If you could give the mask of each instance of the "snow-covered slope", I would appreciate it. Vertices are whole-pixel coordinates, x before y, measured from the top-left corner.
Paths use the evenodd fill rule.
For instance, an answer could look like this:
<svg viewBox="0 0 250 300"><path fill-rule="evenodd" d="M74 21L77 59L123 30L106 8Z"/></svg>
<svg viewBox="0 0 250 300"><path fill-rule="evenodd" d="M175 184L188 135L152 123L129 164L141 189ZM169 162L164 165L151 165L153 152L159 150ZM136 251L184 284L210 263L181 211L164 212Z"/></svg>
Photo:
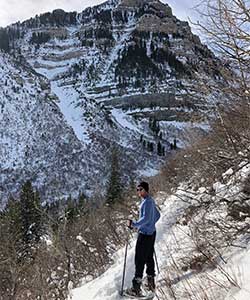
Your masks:
<svg viewBox="0 0 250 300"><path fill-rule="evenodd" d="M141 155L142 148L138 146L138 128L134 131L128 128L125 123L118 123L119 113L115 118L109 115L103 106L92 99L85 98L81 92L71 87L58 87L54 81L50 84L47 78L37 73L20 58L15 59L8 55L0 52L0 83L1 87L0 94L0 132L1 144L0 153L1 161L0 165L1 173L0 183L1 187L1 199L3 203L10 194L16 195L25 180L31 180L40 192L44 200L52 201L59 198L64 198L70 195L77 197L80 192L93 193L96 186L103 192L111 164L111 150L116 144L120 152L121 172L125 180L129 173L132 177L134 172L147 156L146 163L143 163L145 173L149 169L155 169L160 161L155 155L145 153Z"/></svg>
<svg viewBox="0 0 250 300"><path fill-rule="evenodd" d="M250 285L249 276L250 254L249 236L248 232L243 230L250 220L248 216L240 222L228 218L228 207L221 203L222 198L227 200L232 204L241 198L242 185L250 173L250 164L244 161L240 166L240 171L234 173L231 169L224 174L224 183L214 183L215 195L211 204L210 201L212 196L208 194L205 187L196 192L186 189L184 192L185 184L180 188L174 196L169 196L159 193L157 199L161 204L161 212L162 216L157 225L156 251L160 272L156 277L157 285L157 299L207 299L211 300L218 299L248 300L250 296ZM84 299L89 300L116 300L121 299L120 293L125 249L120 249L114 257L114 264L101 276L93 280L84 279L81 286L70 291L69 299L76 300ZM134 252L136 233L130 240L127 261L125 287L130 286L134 271ZM223 247L225 235L230 235L235 229L236 223L239 230L243 229L234 238L233 242ZM192 211L194 207L198 207L191 220L187 220L187 212ZM207 231L201 231L201 235L196 235L196 230L194 224L201 228L205 225ZM210 261L197 258L205 258L209 251L215 251ZM218 228L222 229L225 221L229 232L223 234ZM200 250L198 246L200 241L195 239L198 237L206 242ZM193 200L189 201L191 192ZM217 223L217 227L212 226ZM210 223L206 223L208 219Z"/></svg>
<svg viewBox="0 0 250 300"><path fill-rule="evenodd" d="M75 135L72 129L67 123L63 115L60 111L56 103L57 99L51 92L46 79L33 72L33 69L25 68L20 61L13 60L9 55L0 54L1 65L0 72L1 83L0 98L1 107L0 122L1 147L0 151L1 161L0 165L1 171L1 184L2 200L11 193L15 193L18 189L25 179L32 179L36 186L40 187L40 192L48 198L56 186L61 190L61 195L65 194L68 195L68 191L74 191L70 185L75 184L68 177L72 171L81 173L87 170L85 159L88 154L84 152L81 144ZM84 188L85 184L83 180L79 178L78 183L80 188ZM62 177L68 184L62 184Z"/></svg>

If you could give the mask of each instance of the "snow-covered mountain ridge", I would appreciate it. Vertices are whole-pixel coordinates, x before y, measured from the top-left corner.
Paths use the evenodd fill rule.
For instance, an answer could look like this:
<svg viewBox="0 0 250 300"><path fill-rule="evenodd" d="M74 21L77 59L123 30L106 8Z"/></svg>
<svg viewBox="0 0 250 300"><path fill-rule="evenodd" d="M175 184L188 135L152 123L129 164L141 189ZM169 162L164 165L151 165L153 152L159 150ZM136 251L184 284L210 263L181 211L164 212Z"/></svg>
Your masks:
<svg viewBox="0 0 250 300"><path fill-rule="evenodd" d="M23 131L6 126L1 128L5 135L13 136L11 144L5 143L6 150L2 151L1 160L9 163L1 166L4 175L1 181L2 186L6 186L7 181L10 192L18 189L13 187L16 178L26 179L31 178L35 185L41 187L44 195L46 189L55 191L57 187L64 190L61 195L92 191L94 186L104 187L110 168L110 145L117 145L122 153L122 161L130 163L121 166L126 178L127 170L135 176L155 174L163 157L170 151L170 145L177 137L180 146L183 141L183 130L192 124L193 130L201 131L206 130L204 119L205 104L191 97L196 74L214 79L219 75L218 62L211 51L201 43L198 37L193 35L187 22L182 22L172 15L171 7L158 1L130 0L108 1L98 6L88 8L80 13L68 13L58 10L32 18L22 23L13 24L6 29L10 37L11 54L19 61L19 77L13 85L19 85L19 81L23 81L17 92L12 92L11 83L7 81L4 98L15 99L19 105L14 118L23 122ZM26 111L25 88L27 98L38 99L55 107L54 125L63 127L57 132L43 120L49 116L38 106L42 123L37 131L41 137L44 129L51 138L46 140L45 144L35 135L34 126L35 119L29 115L23 120ZM67 142L68 150L53 150L54 154L50 156L51 143L58 143L57 138L66 141L70 139L76 142ZM63 170L57 162L63 159L57 155L66 151L68 158ZM33 74L28 80L22 79L24 66ZM34 80L39 88L31 90L26 82ZM23 139L19 146L20 136L27 135L23 132L30 132L30 139ZM8 57L7 62L11 70L12 58ZM39 150L27 152L28 146ZM56 149L65 149L59 144L55 144ZM64 137L64 125L69 131ZM47 176L51 177L48 182L44 187ZM57 139L50 141L55 134Z"/></svg>

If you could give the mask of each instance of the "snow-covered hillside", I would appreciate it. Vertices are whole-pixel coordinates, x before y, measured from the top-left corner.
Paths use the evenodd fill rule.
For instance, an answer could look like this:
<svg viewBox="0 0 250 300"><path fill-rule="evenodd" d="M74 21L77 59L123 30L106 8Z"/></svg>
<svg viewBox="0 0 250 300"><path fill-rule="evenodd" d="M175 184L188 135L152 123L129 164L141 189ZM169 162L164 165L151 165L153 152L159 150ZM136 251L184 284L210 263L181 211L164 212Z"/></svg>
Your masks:
<svg viewBox="0 0 250 300"><path fill-rule="evenodd" d="M74 99L79 100L80 96L75 90L64 94L67 99L60 97L61 90L49 85L47 79L25 66L20 60L16 60L8 55L0 53L1 66L0 71L0 83L2 87L0 91L0 103L1 107L0 120L0 127L1 147L0 151L1 161L0 165L1 171L1 201L4 201L11 194L15 195L20 190L20 186L26 180L31 179L40 192L43 198L49 201L62 197L66 197L70 194L77 197L80 191L87 193L92 192L97 181L100 189L104 187L106 178L110 167L110 153L111 141L104 138L104 132L112 137L113 143L120 143L121 147L130 141L130 147L124 155L121 162L137 147L136 137L122 127L115 124L115 120L109 120L114 123L113 128L105 122L106 114L98 113L95 119L95 123L87 126L82 115L89 112L93 117L98 109L95 102L87 102L81 97L81 103L75 104ZM137 154L126 165L132 173L143 158ZM95 126L95 135L89 130ZM65 102L70 98L70 103ZM145 164L145 171L148 169ZM123 174L127 174L126 169Z"/></svg>
<svg viewBox="0 0 250 300"><path fill-rule="evenodd" d="M45 78L41 77L29 68L24 69L25 67L20 61L14 60L7 55L0 54L1 67L0 69L1 93L0 101L1 105L0 124L1 146L0 152L1 160L1 184L2 200L11 193L15 193L23 182L28 179L32 179L36 186L40 188L41 193L49 200L51 191L57 186L60 187L62 194L68 194L70 184L76 185L67 177L72 171L81 173L87 171L86 162L86 158L89 154L84 149L71 128L67 123L63 115L56 104L57 98L50 90ZM67 181L68 187L63 192L62 178ZM86 183L80 178L77 184L83 189ZM70 191L74 192L74 188Z"/></svg>
<svg viewBox="0 0 250 300"><path fill-rule="evenodd" d="M250 225L248 217L237 223L238 229L243 229L237 235L231 244L225 247L222 246L224 237L220 237L221 233L212 224L223 227L223 223L227 222L228 230L227 234L231 234L235 229L236 222L232 219L228 220L228 209L220 200L225 199L232 203L241 199L242 185L250 173L250 164L244 161L240 166L240 171L234 173L230 168L224 175L224 183L218 182L214 184L214 199L210 202L212 196L208 194L206 188L201 188L197 191L185 189L185 185L179 188L176 194L169 196L159 192L157 199L161 203L161 218L157 225L156 251L160 272L156 277L157 285L157 299L207 299L246 300L250 298L250 283L249 276L250 256L249 233L242 228ZM93 280L89 278L84 279L81 286L70 291L69 299L78 300L84 299L89 300L116 300L121 299L120 293L125 249L120 249L114 257L114 264L101 276ZM126 273L125 287L130 286L134 271L134 251L136 234L134 233L133 238L130 237ZM187 211L198 205L203 203L193 216L192 220L188 220ZM206 223L207 228L198 237L195 232L195 225L201 228ZM210 250L215 252L210 260L205 259ZM203 248L199 249L197 245L199 244L197 237L203 241ZM206 220L210 220L210 225L207 225ZM189 199L192 192L192 200ZM217 243L211 239L217 239ZM206 233L210 231L211 235Z"/></svg>

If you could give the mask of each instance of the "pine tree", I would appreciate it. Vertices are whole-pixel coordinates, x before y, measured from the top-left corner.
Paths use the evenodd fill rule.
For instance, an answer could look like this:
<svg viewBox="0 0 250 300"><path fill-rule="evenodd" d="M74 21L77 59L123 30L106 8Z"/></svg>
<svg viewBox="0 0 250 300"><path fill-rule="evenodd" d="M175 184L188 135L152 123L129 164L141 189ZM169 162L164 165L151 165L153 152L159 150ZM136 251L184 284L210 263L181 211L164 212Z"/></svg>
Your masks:
<svg viewBox="0 0 250 300"><path fill-rule="evenodd" d="M111 163L111 169L110 176L108 182L108 186L107 190L106 201L109 205L113 205L115 202L120 200L121 198L121 190L122 192L121 185L121 178L119 162L119 153L117 148L114 148L112 152Z"/></svg>
<svg viewBox="0 0 250 300"><path fill-rule="evenodd" d="M155 119L151 117L149 119L149 127L157 136L160 130L160 128L159 121L158 121Z"/></svg>
<svg viewBox="0 0 250 300"><path fill-rule="evenodd" d="M26 246L31 245L38 242L43 232L42 223L42 210L40 202L40 198L38 192L35 192L30 181L28 181L23 185L20 197L20 216L21 222L22 240Z"/></svg>
<svg viewBox="0 0 250 300"><path fill-rule="evenodd" d="M150 46L151 53L154 52L155 49L153 41L151 41Z"/></svg>
<svg viewBox="0 0 250 300"><path fill-rule="evenodd" d="M162 156L162 146L160 140L157 145L157 154L160 156Z"/></svg>
<svg viewBox="0 0 250 300"><path fill-rule="evenodd" d="M174 140L173 149L175 149L176 151L177 147L177 141L175 137Z"/></svg>

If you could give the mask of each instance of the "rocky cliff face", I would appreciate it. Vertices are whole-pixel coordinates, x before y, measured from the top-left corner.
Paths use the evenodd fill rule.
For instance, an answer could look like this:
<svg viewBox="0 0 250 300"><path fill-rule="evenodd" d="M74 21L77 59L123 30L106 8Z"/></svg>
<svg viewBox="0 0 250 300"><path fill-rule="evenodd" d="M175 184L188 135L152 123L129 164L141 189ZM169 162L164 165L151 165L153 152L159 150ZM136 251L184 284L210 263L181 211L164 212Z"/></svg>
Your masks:
<svg viewBox="0 0 250 300"><path fill-rule="evenodd" d="M29 178L39 187L46 199L82 192L93 192L97 189L103 190L110 168L110 149L115 146L119 148L121 160L121 168L126 181L131 174L136 177L153 174L170 151L170 145L176 137L180 146L183 141L183 130L193 121L194 130L200 130L204 127L201 103L190 96L196 74L213 79L219 76L218 63L213 54L192 32L187 22L182 22L172 15L171 7L158 1L134 0L112 0L95 7L88 8L81 13L67 13L62 10L56 10L13 25L5 29L9 37L10 50L11 56L1 53L1 102L2 106L0 132L3 146L0 151L2 193L9 191L16 191L20 183ZM213 72L207 65L213 66Z"/></svg>

